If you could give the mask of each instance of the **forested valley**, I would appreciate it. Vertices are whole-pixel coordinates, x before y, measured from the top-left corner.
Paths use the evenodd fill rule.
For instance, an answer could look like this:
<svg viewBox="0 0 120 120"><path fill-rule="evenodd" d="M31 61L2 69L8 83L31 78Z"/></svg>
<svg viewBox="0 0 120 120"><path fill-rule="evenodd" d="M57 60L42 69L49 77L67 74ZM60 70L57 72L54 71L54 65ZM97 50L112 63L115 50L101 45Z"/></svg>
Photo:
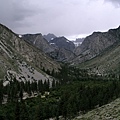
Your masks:
<svg viewBox="0 0 120 120"><path fill-rule="evenodd" d="M47 119L52 118L59 120L60 118L61 117L65 119L71 119L75 117L75 116L79 114L83 114L90 110L108 103L117 98L120 97L120 83L119 78L114 75L108 75L104 76L100 75L92 75L88 74L87 70L80 69L75 67L69 67L71 66L65 64L62 67L58 73L55 73L54 70L52 72L43 70L44 71L55 78L52 82L51 84L49 80L42 81L42 80L30 83L29 81L23 82L18 82L15 77L10 83L5 86L3 86L3 81L0 81L0 120L43 120ZM28 97L24 98L25 96L25 92Z"/></svg>

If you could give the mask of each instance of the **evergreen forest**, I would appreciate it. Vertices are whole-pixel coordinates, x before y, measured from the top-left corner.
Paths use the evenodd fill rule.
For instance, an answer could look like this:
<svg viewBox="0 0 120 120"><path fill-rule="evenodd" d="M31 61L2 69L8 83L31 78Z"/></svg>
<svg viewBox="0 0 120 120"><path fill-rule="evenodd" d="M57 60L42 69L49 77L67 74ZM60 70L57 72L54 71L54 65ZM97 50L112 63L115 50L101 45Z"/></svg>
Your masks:
<svg viewBox="0 0 120 120"><path fill-rule="evenodd" d="M60 117L64 118L65 120L74 118L75 116L79 114L83 114L90 110L108 103L119 97L120 97L120 82L118 78L114 75L104 75L106 76L98 75L92 75L88 74L87 70L80 69L75 67L71 67L67 65L63 65L59 72L55 74L54 70L51 72L47 70L47 71L43 70L49 75L54 76L55 79L51 82L48 80L43 81L41 80L29 83L31 82L27 81L23 82L18 82L14 77L12 81L10 81L6 86L2 86L4 81L0 81L0 120L43 120L51 118L58 120L60 119ZM24 97L27 96L29 97Z"/></svg>

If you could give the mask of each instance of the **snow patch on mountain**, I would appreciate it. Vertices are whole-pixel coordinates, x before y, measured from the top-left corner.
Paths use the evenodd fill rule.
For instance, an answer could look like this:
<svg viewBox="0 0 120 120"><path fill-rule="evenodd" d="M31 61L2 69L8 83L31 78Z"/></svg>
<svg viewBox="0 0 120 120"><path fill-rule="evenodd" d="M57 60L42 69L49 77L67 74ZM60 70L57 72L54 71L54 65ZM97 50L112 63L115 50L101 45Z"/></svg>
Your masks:
<svg viewBox="0 0 120 120"><path fill-rule="evenodd" d="M21 36L23 35L19 35L19 38L23 37Z"/></svg>

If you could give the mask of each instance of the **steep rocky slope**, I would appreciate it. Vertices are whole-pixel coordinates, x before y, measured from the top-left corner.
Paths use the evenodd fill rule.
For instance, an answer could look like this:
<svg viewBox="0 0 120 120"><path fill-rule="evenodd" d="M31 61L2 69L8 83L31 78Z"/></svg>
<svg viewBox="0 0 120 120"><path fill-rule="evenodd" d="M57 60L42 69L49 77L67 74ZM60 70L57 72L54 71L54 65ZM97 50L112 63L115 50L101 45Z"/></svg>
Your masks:
<svg viewBox="0 0 120 120"><path fill-rule="evenodd" d="M39 49L43 51L45 53L49 53L55 50L50 46L48 41L41 35L43 34L38 33L40 34L28 34L22 35L22 38L26 41L35 46Z"/></svg>
<svg viewBox="0 0 120 120"><path fill-rule="evenodd" d="M74 63L79 63L83 62L87 60L89 60L95 57L105 50L116 42L119 41L120 37L120 27L116 29L112 29L107 32L101 33L103 32L95 32L91 35L85 38L85 39L81 45L76 48L74 52L75 52L75 53L78 57L77 56L74 60L73 59Z"/></svg>
<svg viewBox="0 0 120 120"><path fill-rule="evenodd" d="M120 98L117 99L112 102L108 104L97 108L83 115L81 115L75 118L74 120L120 120Z"/></svg>
<svg viewBox="0 0 120 120"><path fill-rule="evenodd" d="M79 65L80 68L88 69L89 71L89 72L101 74L109 74L107 73L112 74L117 74L115 73L119 74L120 68L120 43L119 41L115 43L106 50L94 58Z"/></svg>
<svg viewBox="0 0 120 120"><path fill-rule="evenodd" d="M58 68L61 66L56 62L52 60L52 59L47 56L42 52L28 43L24 41L24 40L20 38L14 33L9 29L3 25L1 23L0 25L0 79L6 79L5 76L10 77L11 75L16 76L19 80L23 79L25 80L29 80L33 79L34 80L38 80L42 79L44 80L49 78L49 76L42 71L43 67L46 71L47 69L51 71L54 69L56 71L58 71Z"/></svg>

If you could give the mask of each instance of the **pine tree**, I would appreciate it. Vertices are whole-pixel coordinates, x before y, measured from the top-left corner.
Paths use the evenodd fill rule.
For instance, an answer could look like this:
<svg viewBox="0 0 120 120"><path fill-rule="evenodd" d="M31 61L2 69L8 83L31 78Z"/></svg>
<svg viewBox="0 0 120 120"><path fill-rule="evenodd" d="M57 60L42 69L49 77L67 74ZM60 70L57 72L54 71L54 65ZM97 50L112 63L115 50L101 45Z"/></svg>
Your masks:
<svg viewBox="0 0 120 120"><path fill-rule="evenodd" d="M27 107L25 103L23 101L20 106L20 120L29 120L29 115Z"/></svg>
<svg viewBox="0 0 120 120"><path fill-rule="evenodd" d="M23 89L21 87L19 95L21 103L22 101L23 103Z"/></svg>
<svg viewBox="0 0 120 120"><path fill-rule="evenodd" d="M40 102L36 109L35 120L44 120L44 116L43 113L44 115L43 107L42 103Z"/></svg>
<svg viewBox="0 0 120 120"><path fill-rule="evenodd" d="M48 92L49 90L50 82L48 78L46 89Z"/></svg>
<svg viewBox="0 0 120 120"><path fill-rule="evenodd" d="M3 98L3 81L1 79L0 84L0 106L2 104Z"/></svg>
<svg viewBox="0 0 120 120"><path fill-rule="evenodd" d="M55 88L55 80L53 78L52 84L52 88Z"/></svg>
<svg viewBox="0 0 120 120"><path fill-rule="evenodd" d="M18 100L17 100L15 108L15 120L20 120L20 106Z"/></svg>

